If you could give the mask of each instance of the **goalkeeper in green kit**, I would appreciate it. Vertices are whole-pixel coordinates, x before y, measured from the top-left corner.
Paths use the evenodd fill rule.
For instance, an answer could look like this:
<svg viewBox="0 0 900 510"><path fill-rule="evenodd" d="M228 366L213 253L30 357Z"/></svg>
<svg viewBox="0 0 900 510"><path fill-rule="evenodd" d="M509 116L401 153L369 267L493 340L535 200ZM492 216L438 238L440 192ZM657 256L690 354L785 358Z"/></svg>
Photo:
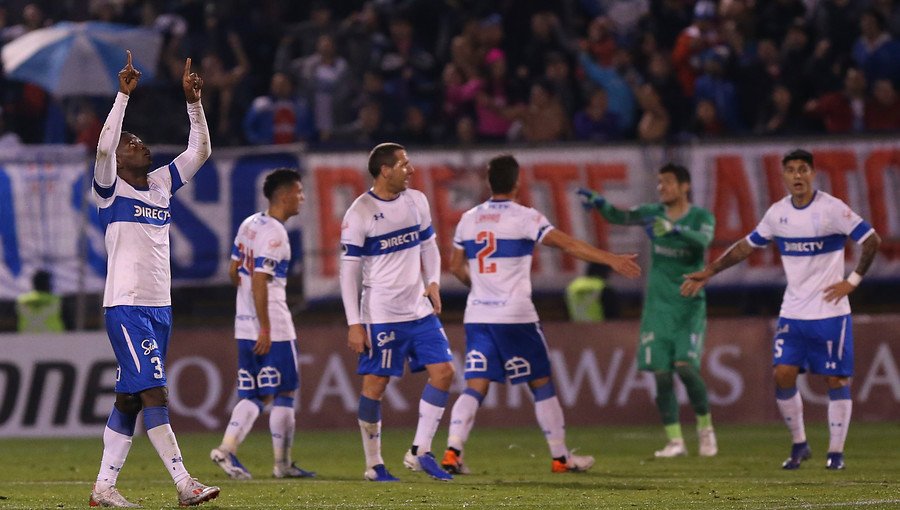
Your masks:
<svg viewBox="0 0 900 510"><path fill-rule="evenodd" d="M606 220L613 224L642 226L650 237L652 248L651 263L641 320L640 341L637 351L638 369L654 373L656 384L656 402L669 440L664 448L655 452L655 457L674 457L687 455L679 418L679 405L674 388L674 373L677 373L687 390L692 407L696 413L700 456L715 456L718 450L710 413L706 385L699 372L706 326L706 300L702 292L688 299L679 294L684 275L704 268L706 250L713 238L715 219L711 212L690 203L690 174L685 167L669 163L659 169L657 189L660 203L642 205L626 210L616 208L594 191L582 188L577 192L585 207L597 209Z"/></svg>

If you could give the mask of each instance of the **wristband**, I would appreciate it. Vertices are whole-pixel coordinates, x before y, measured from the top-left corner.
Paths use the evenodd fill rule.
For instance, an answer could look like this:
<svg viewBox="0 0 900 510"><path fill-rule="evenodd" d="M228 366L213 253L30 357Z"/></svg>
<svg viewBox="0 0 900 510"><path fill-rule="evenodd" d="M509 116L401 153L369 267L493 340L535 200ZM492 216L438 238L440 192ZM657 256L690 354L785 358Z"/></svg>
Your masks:
<svg viewBox="0 0 900 510"><path fill-rule="evenodd" d="M862 275L854 271L847 276L846 281L855 287L857 287L861 281L862 279Z"/></svg>
<svg viewBox="0 0 900 510"><path fill-rule="evenodd" d="M262 334L270 335L271 330L267 327L265 328L261 327L259 330L259 333Z"/></svg>

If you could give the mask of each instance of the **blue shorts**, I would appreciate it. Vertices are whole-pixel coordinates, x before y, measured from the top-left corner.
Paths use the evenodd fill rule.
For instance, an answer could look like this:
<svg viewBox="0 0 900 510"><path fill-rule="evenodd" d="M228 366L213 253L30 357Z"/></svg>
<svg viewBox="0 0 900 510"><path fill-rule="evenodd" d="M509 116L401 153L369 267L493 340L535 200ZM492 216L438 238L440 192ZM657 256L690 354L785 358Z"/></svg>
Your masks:
<svg viewBox="0 0 900 510"><path fill-rule="evenodd" d="M773 365L788 365L800 367L802 372L808 370L814 374L849 377L853 375L853 340L851 315L846 315L837 317L815 320L802 320L779 318L774 339L773 354Z"/></svg>
<svg viewBox="0 0 900 510"><path fill-rule="evenodd" d="M259 356L252 352L257 341L244 339L238 339L238 396L243 399L249 399L295 391L299 386L299 380L297 366L297 355L295 341L286 341L272 342L270 350L266 355Z"/></svg>
<svg viewBox="0 0 900 510"><path fill-rule="evenodd" d="M172 324L171 306L159 307L134 306L124 305L104 308L106 329L118 363L115 392L133 394L152 388L166 386L165 360Z"/></svg>
<svg viewBox="0 0 900 510"><path fill-rule="evenodd" d="M452 361L449 343L441 323L433 314L417 320L397 323L371 324L365 326L373 348L365 350L359 357L357 373L361 375L399 376L403 374L405 362L408 361L411 372L423 371L427 365Z"/></svg>
<svg viewBox="0 0 900 510"><path fill-rule="evenodd" d="M512 385L551 376L548 348L539 323L503 324L470 324L465 324L466 340L465 379L486 378L492 381L502 382L508 379Z"/></svg>

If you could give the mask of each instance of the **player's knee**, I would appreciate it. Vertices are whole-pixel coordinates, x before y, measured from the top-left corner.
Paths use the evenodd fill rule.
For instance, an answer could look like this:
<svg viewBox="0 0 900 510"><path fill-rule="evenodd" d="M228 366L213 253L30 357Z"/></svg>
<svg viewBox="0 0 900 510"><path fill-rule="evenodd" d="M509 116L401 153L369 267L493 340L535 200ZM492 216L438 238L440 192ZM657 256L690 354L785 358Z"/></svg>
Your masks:
<svg viewBox="0 0 900 510"><path fill-rule="evenodd" d="M166 407L168 403L167 394L167 389L164 387L159 387L146 390L140 393L140 397L143 405L143 407Z"/></svg>
<svg viewBox="0 0 900 510"><path fill-rule="evenodd" d="M455 372L452 364L448 363L442 363L433 367L433 369L429 371L429 376L432 380L432 385L439 388L447 389L452 382Z"/></svg>
<svg viewBox="0 0 900 510"><path fill-rule="evenodd" d="M135 394L129 394L119 393L116 397L115 407L121 412L127 415L136 415L142 408L142 402L140 397Z"/></svg>

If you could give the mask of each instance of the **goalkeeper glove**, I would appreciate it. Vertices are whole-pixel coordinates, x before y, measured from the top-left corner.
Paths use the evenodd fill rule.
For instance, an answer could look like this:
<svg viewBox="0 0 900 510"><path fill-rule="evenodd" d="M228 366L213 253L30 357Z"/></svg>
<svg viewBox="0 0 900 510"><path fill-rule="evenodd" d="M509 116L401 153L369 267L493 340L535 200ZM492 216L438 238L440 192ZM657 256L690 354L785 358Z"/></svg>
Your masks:
<svg viewBox="0 0 900 510"><path fill-rule="evenodd" d="M666 218L661 216L657 216L653 221L652 226L653 237L660 237L670 233L671 232L676 232L679 230L677 225L672 222Z"/></svg>
<svg viewBox="0 0 900 510"><path fill-rule="evenodd" d="M593 208L601 208L605 202L604 198L593 190L585 188L579 188L576 192L583 206L587 211Z"/></svg>

